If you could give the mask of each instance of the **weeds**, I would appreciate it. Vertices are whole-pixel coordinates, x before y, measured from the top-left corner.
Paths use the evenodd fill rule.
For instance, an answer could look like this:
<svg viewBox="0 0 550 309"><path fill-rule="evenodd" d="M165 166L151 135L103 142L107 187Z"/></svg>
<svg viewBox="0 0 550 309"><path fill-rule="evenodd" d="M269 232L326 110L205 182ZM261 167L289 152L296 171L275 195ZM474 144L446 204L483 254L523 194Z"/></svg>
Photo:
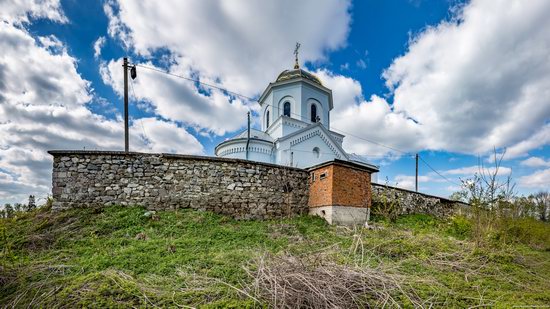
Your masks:
<svg viewBox="0 0 550 309"><path fill-rule="evenodd" d="M398 216L395 223L379 222L374 230L328 226L322 219L308 216L270 221L237 221L211 213L186 210L157 213L158 221L145 217L143 208L111 207L100 210L84 209L55 212L39 209L16 218L0 220L2 263L0 269L0 305L21 307L214 307L317 306L375 307L382 306L431 307L510 306L543 305L550 303L549 289L550 259L546 238L548 225L541 225L532 231L526 228L534 225L529 221L513 221L506 230L495 229L490 245L477 246L470 233L473 225L470 218L458 216L445 222L426 215ZM134 239L140 233L146 235L146 239Z"/></svg>

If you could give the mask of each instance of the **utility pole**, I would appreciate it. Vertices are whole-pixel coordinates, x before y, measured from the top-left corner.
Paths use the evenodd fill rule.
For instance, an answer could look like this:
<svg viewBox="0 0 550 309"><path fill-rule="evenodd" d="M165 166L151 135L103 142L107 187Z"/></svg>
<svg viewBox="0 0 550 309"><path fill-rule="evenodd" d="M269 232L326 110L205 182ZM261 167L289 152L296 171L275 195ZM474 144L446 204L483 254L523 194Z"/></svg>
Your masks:
<svg viewBox="0 0 550 309"><path fill-rule="evenodd" d="M125 145L125 152L129 152L129 142L128 121L128 58L124 56L123 60L124 80L124 113Z"/></svg>
<svg viewBox="0 0 550 309"><path fill-rule="evenodd" d="M416 163L416 167L415 180L415 189L417 193L418 191L418 162L419 156L417 152L415 158Z"/></svg>

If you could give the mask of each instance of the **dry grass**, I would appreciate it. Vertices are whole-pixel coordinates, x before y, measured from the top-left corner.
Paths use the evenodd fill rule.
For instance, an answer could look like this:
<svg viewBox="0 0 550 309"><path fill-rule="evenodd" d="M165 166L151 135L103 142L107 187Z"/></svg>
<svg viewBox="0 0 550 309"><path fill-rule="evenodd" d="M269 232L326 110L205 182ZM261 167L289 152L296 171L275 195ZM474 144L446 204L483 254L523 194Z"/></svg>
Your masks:
<svg viewBox="0 0 550 309"><path fill-rule="evenodd" d="M337 264L330 259L330 251L302 257L288 255L276 256L266 254L257 258L253 267L247 269L249 273L254 279L252 284L248 287L249 293L260 299L274 308L354 308L398 306L404 302L416 307L423 307L423 303L415 293L413 288L406 282L406 277L393 273L390 269L363 267L354 267Z"/></svg>

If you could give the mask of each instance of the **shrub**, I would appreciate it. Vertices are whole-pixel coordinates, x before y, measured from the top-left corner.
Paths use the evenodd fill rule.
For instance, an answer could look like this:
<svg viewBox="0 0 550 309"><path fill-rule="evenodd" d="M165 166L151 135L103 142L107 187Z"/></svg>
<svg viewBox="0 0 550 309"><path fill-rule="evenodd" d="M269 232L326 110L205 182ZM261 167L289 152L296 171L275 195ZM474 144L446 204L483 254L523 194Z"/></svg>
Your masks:
<svg viewBox="0 0 550 309"><path fill-rule="evenodd" d="M545 223L532 218L521 218L517 219L505 219L501 220L499 228L495 235L495 240L506 242L515 242L524 244L534 249L550 251L550 224Z"/></svg>
<svg viewBox="0 0 550 309"><path fill-rule="evenodd" d="M470 220L463 216L455 216L450 219L449 226L447 230L448 233L452 236L458 239L465 239L471 236L472 230L472 225Z"/></svg>

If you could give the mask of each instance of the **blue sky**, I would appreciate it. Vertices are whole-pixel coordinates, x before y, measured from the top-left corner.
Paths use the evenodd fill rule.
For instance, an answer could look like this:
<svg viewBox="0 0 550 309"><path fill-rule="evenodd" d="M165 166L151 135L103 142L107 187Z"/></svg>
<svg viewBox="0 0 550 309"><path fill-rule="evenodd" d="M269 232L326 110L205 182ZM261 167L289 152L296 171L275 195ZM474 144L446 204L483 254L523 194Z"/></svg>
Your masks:
<svg viewBox="0 0 550 309"><path fill-rule="evenodd" d="M415 168L413 154L418 153L442 177L420 161L420 191L447 196L458 189L459 180L471 177L480 161L489 166L491 151L506 152L502 165L503 176L511 171L520 195L550 188L550 60L550 23L547 18L550 8L546 1L519 2L515 1L344 1L197 1L167 2L160 6L154 1L26 1L5 4L0 42L4 55L0 57L0 134L0 203L22 201L29 193L44 197L50 190L51 158L44 152L49 149L123 149L121 82L120 58L129 56L131 61L214 84L250 97L257 97L279 72L292 66L294 42L302 43L300 60L307 69L317 75L334 92L335 108L331 115L333 129L351 133L344 142L345 150L364 156L382 168L378 179L411 189ZM160 73L138 68L138 77L130 89L131 149L139 151L172 152L211 155L216 144L244 129L247 110L257 111L256 103ZM402 151L406 154L371 143L367 139Z"/></svg>

